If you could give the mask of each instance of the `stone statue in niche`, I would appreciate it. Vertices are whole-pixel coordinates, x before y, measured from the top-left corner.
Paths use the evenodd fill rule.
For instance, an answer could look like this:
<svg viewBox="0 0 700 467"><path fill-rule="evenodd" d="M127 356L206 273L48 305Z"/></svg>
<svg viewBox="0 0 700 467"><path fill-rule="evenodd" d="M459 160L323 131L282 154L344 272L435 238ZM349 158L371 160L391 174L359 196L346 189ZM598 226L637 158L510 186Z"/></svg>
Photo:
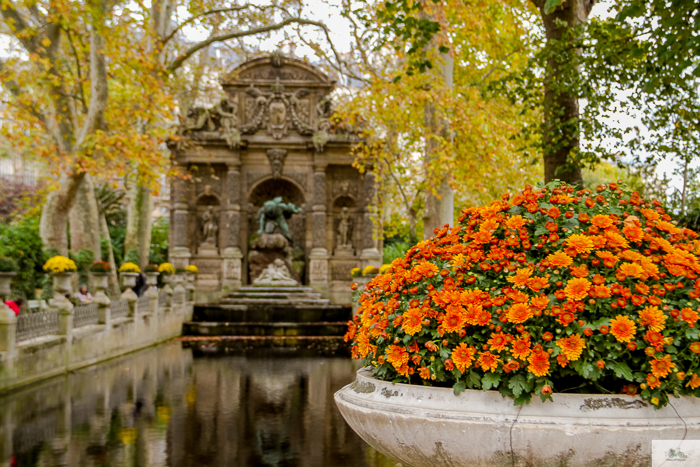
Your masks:
<svg viewBox="0 0 700 467"><path fill-rule="evenodd" d="M201 231L202 237L201 247L216 247L216 236L218 232L218 226L217 224L213 206L208 206L206 211L202 215L201 222L202 220L202 226Z"/></svg>
<svg viewBox="0 0 700 467"><path fill-rule="evenodd" d="M238 146L240 142L240 133L237 128L238 122L238 106L236 101L228 98L224 98L212 108L211 112L217 116L218 116L220 130L224 137L228 146L232 149Z"/></svg>
<svg viewBox="0 0 700 467"><path fill-rule="evenodd" d="M351 216L347 207L343 207L338 217L337 232L337 244L335 254L341 256L353 256L353 250L351 236L352 238L353 221Z"/></svg>
<svg viewBox="0 0 700 467"><path fill-rule="evenodd" d="M257 278L253 281L253 285L260 286L297 286L298 282L292 278L286 265L282 259L276 259L267 266Z"/></svg>
<svg viewBox="0 0 700 467"><path fill-rule="evenodd" d="M281 197L277 197L272 200L266 201L258 211L257 215L260 227L257 234L273 234L278 227L283 236L293 245L293 241L286 221L294 214L301 210L291 203L284 203Z"/></svg>

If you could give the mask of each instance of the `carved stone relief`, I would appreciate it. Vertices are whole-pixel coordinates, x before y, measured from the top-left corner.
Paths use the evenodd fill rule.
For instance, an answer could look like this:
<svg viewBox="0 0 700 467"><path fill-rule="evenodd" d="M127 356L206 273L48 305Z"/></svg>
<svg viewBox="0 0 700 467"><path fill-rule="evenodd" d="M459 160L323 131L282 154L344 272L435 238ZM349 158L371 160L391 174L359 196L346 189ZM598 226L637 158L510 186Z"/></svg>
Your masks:
<svg viewBox="0 0 700 467"><path fill-rule="evenodd" d="M331 280L346 281L350 281L351 279L350 270L358 266L358 264L356 261L342 261L344 262L332 261L331 264Z"/></svg>
<svg viewBox="0 0 700 467"><path fill-rule="evenodd" d="M284 163L287 153L287 151L283 149L267 149L267 155L270 165L272 176L275 180L281 177L283 172Z"/></svg>

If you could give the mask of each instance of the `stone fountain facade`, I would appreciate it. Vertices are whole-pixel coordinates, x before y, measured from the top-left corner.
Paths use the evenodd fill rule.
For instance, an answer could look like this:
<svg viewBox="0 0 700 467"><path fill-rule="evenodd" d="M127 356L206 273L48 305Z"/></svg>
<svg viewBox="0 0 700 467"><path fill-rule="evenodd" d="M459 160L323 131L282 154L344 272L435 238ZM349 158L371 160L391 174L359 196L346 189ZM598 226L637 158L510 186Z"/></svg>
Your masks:
<svg viewBox="0 0 700 467"><path fill-rule="evenodd" d="M304 62L277 53L243 63L221 81L226 97L211 108L194 107L182 122L179 139L170 142L173 161L188 177L174 177L171 182L171 219L170 260L176 266L196 265L200 272L197 278L197 302L212 303L242 286L252 284L260 270L259 256L252 255L258 268L251 272L251 247L260 243L258 213L264 203L277 197L299 209L287 219L290 241L287 263L294 263L292 273L300 284L309 286L335 304L350 304L350 268L381 264L381 243L375 238L373 216L369 207L376 193L376 182L369 170L363 174L353 167L352 145L361 142L354 128L331 122L331 94L335 83L318 69Z"/></svg>

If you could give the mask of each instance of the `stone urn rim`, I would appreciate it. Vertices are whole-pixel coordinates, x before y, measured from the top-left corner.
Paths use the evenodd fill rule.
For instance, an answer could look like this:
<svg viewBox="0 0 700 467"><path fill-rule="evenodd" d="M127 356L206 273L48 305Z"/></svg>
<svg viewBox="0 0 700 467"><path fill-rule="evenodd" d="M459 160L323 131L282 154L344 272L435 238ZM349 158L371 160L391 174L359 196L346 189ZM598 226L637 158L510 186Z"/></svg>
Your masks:
<svg viewBox="0 0 700 467"><path fill-rule="evenodd" d="M18 272L14 271L7 271L5 272L0 272L0 277L4 278L11 277L16 277L18 274Z"/></svg>
<svg viewBox="0 0 700 467"><path fill-rule="evenodd" d="M57 277L61 277L68 276L72 275L76 273L76 271L67 271L63 272L50 272L49 274L52 276Z"/></svg>
<svg viewBox="0 0 700 467"><path fill-rule="evenodd" d="M91 274L97 277L102 277L111 275L111 272L107 271L103 272L94 272L90 271L90 275Z"/></svg>
<svg viewBox="0 0 700 467"><path fill-rule="evenodd" d="M357 371L356 380L335 393L334 399L342 415L354 431L369 444L385 455L417 467L437 465L456 466L484 465L484 459L494 461L486 465L511 465L511 456L507 455L507 463L498 464L494 460L504 453L525 456L532 452L541 457L535 460L534 465L549 465L550 461L574 452L571 467L588 466L610 454L623 458L642 443L635 456L649 456L653 439L682 439L687 432L687 439L697 439L700 435L700 398L685 396L671 399L668 407L657 410L649 403L637 397L620 394L597 394L553 393L553 401L542 402L537 396L524 406L515 406L513 399L502 397L499 391L466 390L456 396L451 388L392 383L374 378L367 367Z"/></svg>
<svg viewBox="0 0 700 467"><path fill-rule="evenodd" d="M120 275L131 276L137 276L141 273L133 272L119 272Z"/></svg>

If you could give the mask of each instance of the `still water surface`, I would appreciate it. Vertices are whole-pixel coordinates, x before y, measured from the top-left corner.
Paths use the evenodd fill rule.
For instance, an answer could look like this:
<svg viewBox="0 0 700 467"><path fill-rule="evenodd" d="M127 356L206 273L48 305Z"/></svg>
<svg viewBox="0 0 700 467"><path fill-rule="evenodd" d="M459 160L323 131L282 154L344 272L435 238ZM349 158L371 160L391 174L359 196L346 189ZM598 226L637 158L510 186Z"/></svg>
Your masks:
<svg viewBox="0 0 700 467"><path fill-rule="evenodd" d="M35 466L307 466L363 466L382 467L395 465L363 442L346 424L333 402L333 393L353 380L358 364L349 359L308 356L284 349L232 355L203 356L177 342L173 342L88 368L29 389L0 398L0 465Z"/></svg>

